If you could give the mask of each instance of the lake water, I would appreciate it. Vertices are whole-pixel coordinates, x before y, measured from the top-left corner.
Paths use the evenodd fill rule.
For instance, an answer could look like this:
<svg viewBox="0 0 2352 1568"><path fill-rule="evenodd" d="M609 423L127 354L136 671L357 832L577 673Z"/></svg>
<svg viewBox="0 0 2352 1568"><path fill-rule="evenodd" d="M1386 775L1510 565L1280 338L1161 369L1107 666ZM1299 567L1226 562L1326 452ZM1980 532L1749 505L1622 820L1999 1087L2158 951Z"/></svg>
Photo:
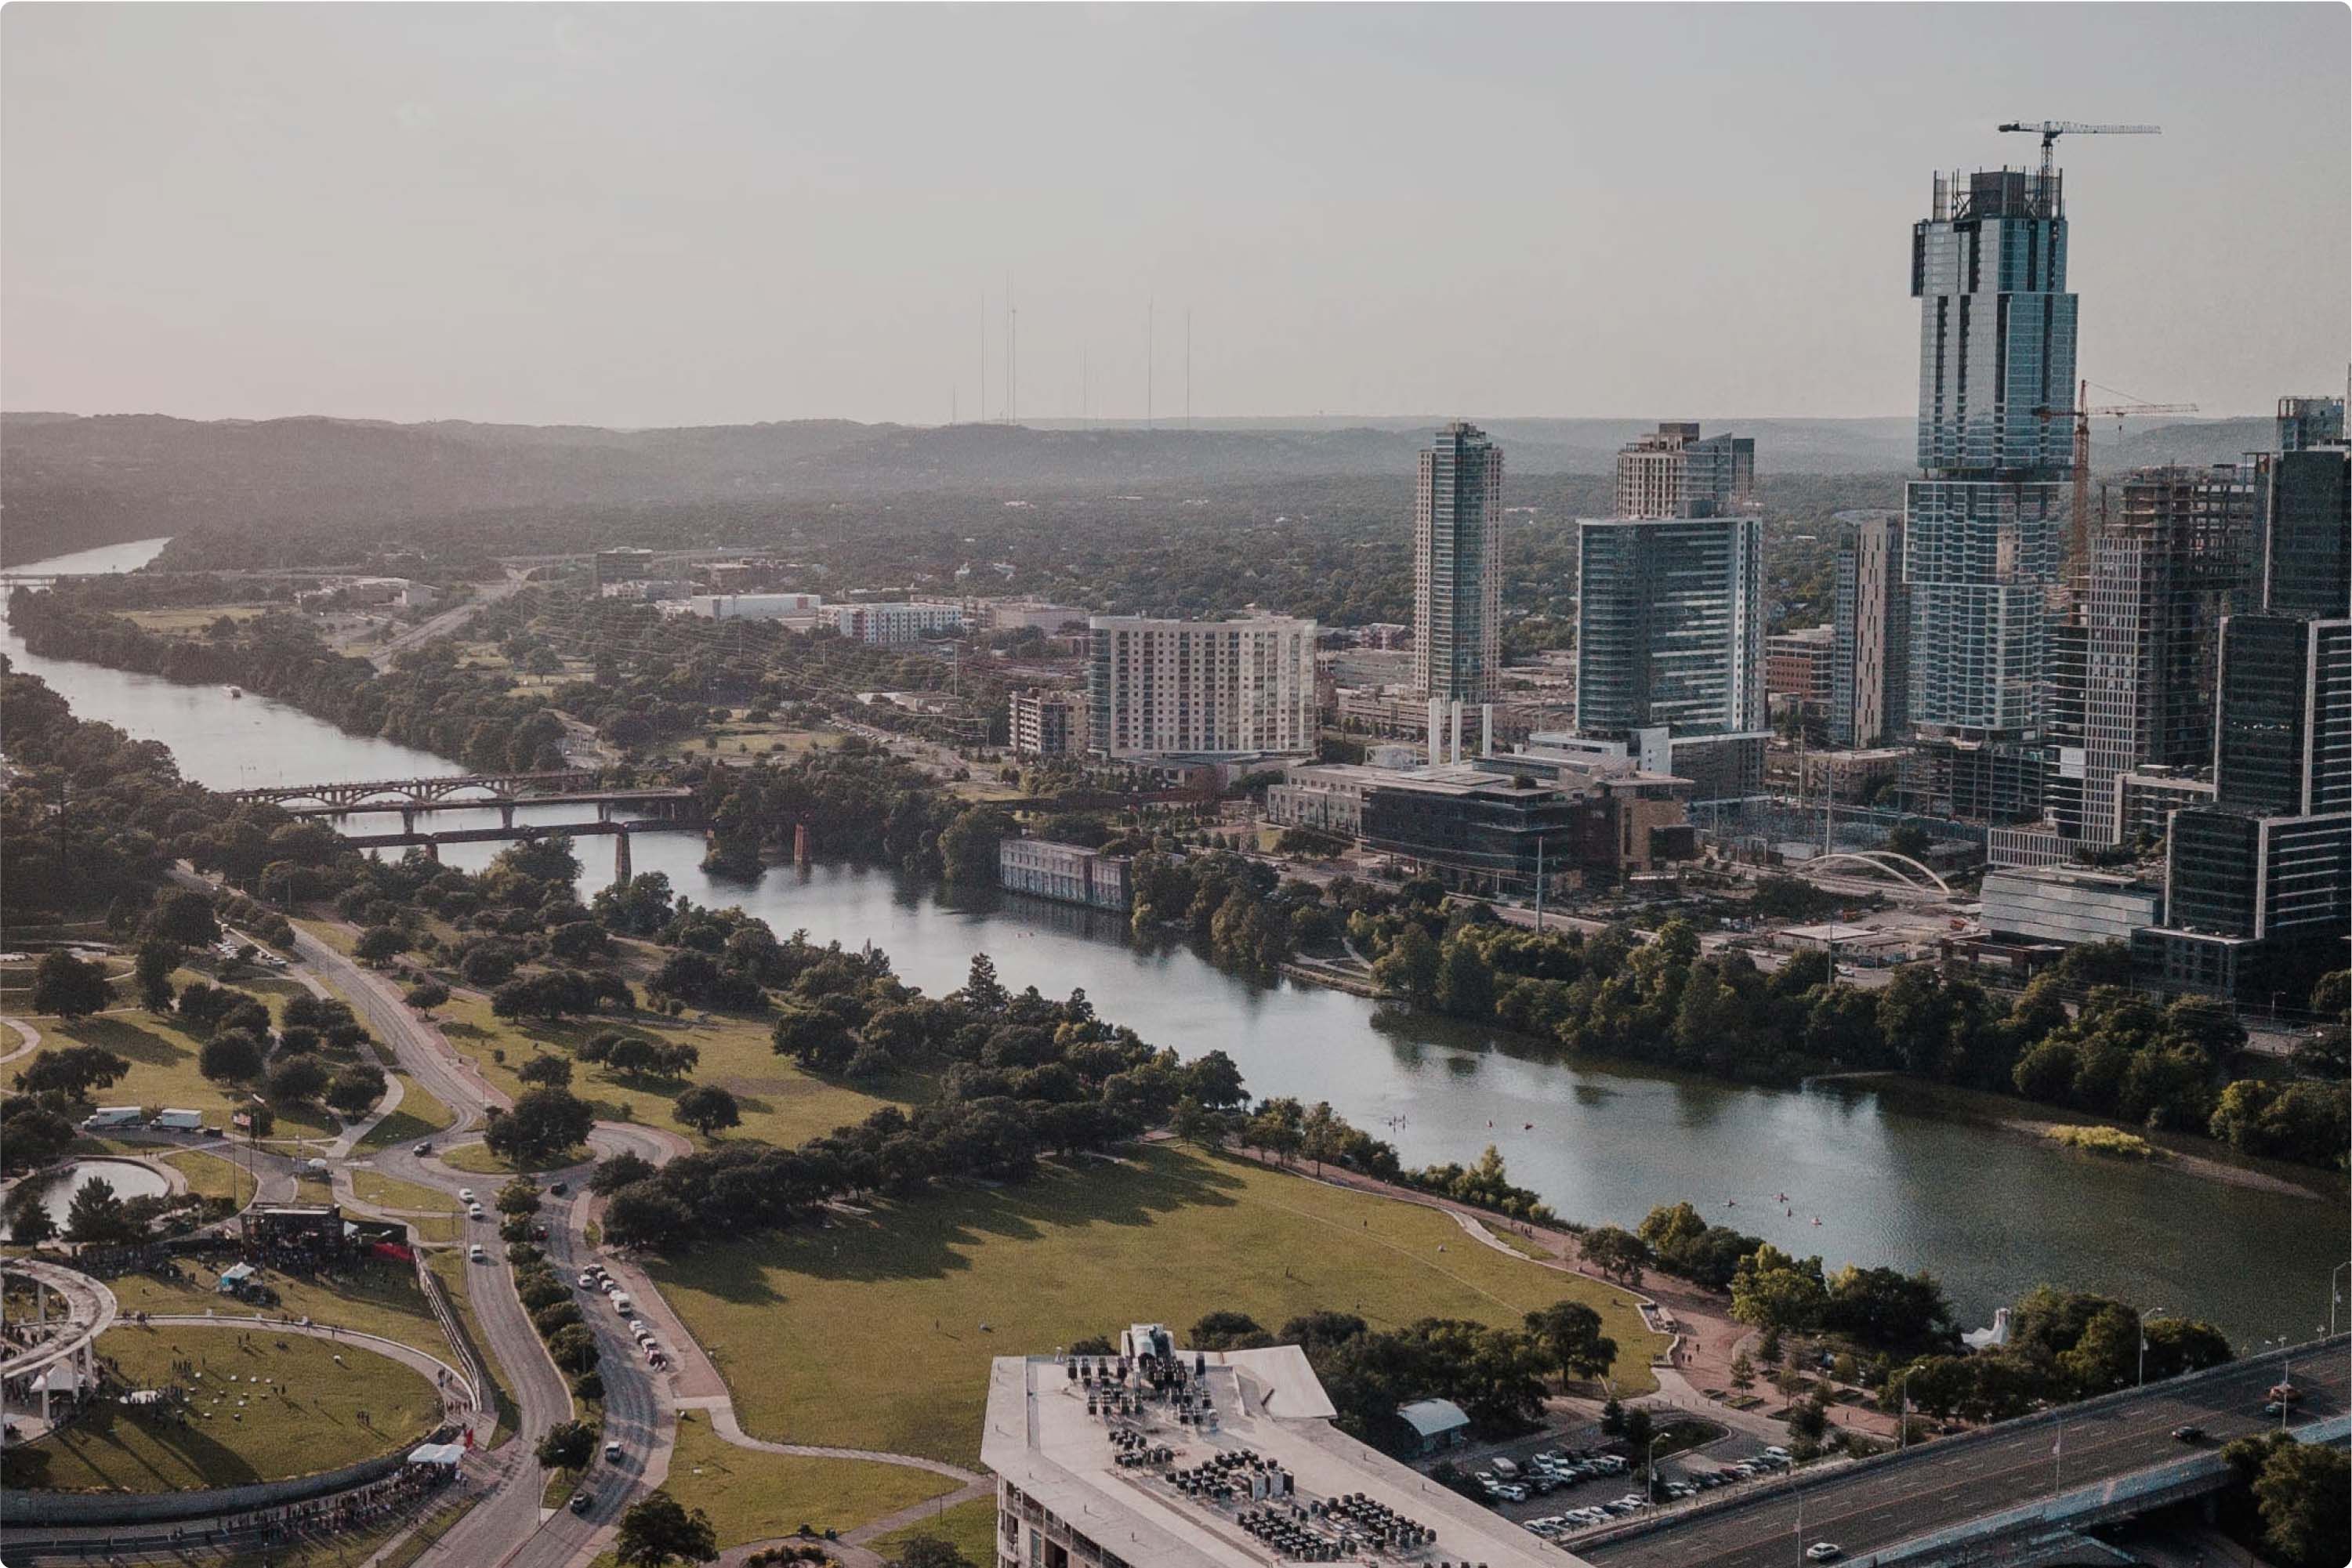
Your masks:
<svg viewBox="0 0 2352 1568"><path fill-rule="evenodd" d="M1774 1091L1549 1056L1531 1041L1388 1010L1364 998L1286 982L1263 987L1221 972L1184 947L1131 943L1118 918L1020 896L953 897L871 867L775 868L751 885L712 879L698 869L702 844L691 834L647 833L633 839L634 869L662 872L698 903L740 905L778 930L886 949L901 977L935 993L961 985L973 952L989 951L1007 983L1059 995L1082 987L1103 1015L1187 1055L1221 1048L1236 1059L1253 1092L1328 1100L1351 1121L1393 1141L1409 1163L1472 1159L1491 1141L1515 1174L1567 1218L1631 1224L1654 1205L1687 1197L1709 1216L1805 1256L1937 1271L1972 1325L2038 1281L2060 1281L2218 1322L2242 1343L2284 1333L2304 1338L2326 1317L2329 1272L2344 1257L2344 1204L2294 1197L2071 1152L1917 1106L1853 1081ZM26 658L12 635L0 647L57 687L81 714L170 744L188 776L217 789L462 772L450 761L378 739L350 737L285 705L65 662ZM47 570L130 570L162 548L157 540L43 563ZM610 846L583 839L583 893L611 877ZM477 867L499 847L484 843L445 850L448 864ZM495 813L436 813L436 826L495 822ZM520 820L560 821L576 808L524 810Z"/></svg>
<svg viewBox="0 0 2352 1568"><path fill-rule="evenodd" d="M74 1197L92 1180L102 1178L110 1185L117 1197L126 1201L135 1197L164 1196L170 1189L168 1178L145 1165L128 1160L95 1158L70 1163L43 1185L41 1203L60 1233L65 1229ZM0 1239L7 1236L5 1225L0 1225Z"/></svg>

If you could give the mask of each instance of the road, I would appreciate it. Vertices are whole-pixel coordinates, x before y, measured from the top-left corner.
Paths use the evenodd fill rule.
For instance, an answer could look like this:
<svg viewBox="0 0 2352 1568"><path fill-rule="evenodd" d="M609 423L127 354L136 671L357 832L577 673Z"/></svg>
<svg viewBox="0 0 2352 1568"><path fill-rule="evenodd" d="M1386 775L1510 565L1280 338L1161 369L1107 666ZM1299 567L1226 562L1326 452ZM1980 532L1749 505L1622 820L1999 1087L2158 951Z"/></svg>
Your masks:
<svg viewBox="0 0 2352 1568"><path fill-rule="evenodd" d="M390 669L398 653L455 632L479 609L511 595L526 585L520 578L511 574L504 580L481 589L473 597L391 639L369 657L371 662L379 672Z"/></svg>
<svg viewBox="0 0 2352 1568"><path fill-rule="evenodd" d="M1685 1522L1601 1545L1566 1544L1578 1557L1610 1568L1782 1568L1814 1542L1834 1543L1849 1556L1883 1548L2050 1494L2180 1458L2187 1450L2168 1434L2182 1423L2202 1426L2218 1444L2276 1425L2260 1414L2263 1390L2280 1379L2284 1356L2274 1351L2205 1377L2156 1385L2137 1399L2084 1410L2057 1422L1994 1427L1980 1435L1930 1445L1916 1458L1861 1468L1798 1490L1700 1511ZM2298 1421L2344 1414L2351 1378L2342 1340L2294 1360L2294 1380L2308 1396L2295 1414Z"/></svg>
<svg viewBox="0 0 2352 1568"><path fill-rule="evenodd" d="M493 1260L468 1266L477 1283L469 1292L484 1338L518 1410L519 1437L506 1450L505 1469L490 1493L418 1561L436 1568L554 1568L590 1557L602 1545L652 1462L664 1469L675 1417L667 1390L599 1297L585 1298L583 1309L598 1342L605 1396L605 1437L624 1444L617 1466L597 1459L583 1483L596 1500L585 1516L562 1511L543 1517L540 1505L545 1477L530 1452L544 1431L574 1414L567 1380L556 1370L521 1304L492 1222L467 1227L467 1241L481 1240ZM456 1058L425 1021L408 1009L387 980L298 928L299 959L345 995L412 1078L450 1107L457 1120L432 1141L436 1148L457 1140L486 1120L486 1107L508 1098ZM584 1247L572 1211L591 1165L544 1174L567 1182L568 1194L542 1200L550 1261L568 1281L577 1274ZM459 1172L405 1145L378 1152L372 1166L390 1176L452 1194L470 1186L486 1200L499 1179ZM600 1155L630 1147L657 1164L676 1153L676 1140L648 1130L601 1123L591 1140Z"/></svg>

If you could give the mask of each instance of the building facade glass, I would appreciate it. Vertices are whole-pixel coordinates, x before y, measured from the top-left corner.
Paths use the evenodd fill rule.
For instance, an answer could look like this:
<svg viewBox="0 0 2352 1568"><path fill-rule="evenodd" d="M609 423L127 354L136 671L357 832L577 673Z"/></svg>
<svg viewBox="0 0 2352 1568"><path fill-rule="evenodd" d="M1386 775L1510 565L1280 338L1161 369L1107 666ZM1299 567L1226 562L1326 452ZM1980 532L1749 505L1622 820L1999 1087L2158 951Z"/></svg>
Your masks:
<svg viewBox="0 0 2352 1568"><path fill-rule="evenodd" d="M1443 429L1420 455L1414 519L1415 580L1414 667L1416 685L1425 696L1480 704L1494 699L1500 666L1500 530L1503 455L1480 429L1457 421Z"/></svg>

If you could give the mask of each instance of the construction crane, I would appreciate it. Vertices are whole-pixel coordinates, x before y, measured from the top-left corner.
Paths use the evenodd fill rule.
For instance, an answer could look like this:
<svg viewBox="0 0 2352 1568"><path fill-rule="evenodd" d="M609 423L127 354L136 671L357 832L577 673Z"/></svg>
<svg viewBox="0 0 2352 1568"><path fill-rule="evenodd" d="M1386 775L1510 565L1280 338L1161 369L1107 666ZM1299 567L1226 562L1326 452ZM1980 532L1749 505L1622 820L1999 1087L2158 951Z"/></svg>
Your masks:
<svg viewBox="0 0 2352 1568"><path fill-rule="evenodd" d="M2130 402L2094 406L2088 402L2088 392L2094 384L2085 380L2079 382L2077 405L2073 410L2037 408L2035 413L2044 421L2071 414L2073 419L2074 498L2066 538L2066 576L2077 581L2088 569L2088 501L2090 469L2090 421L2095 417L2121 418L2158 414L2191 414L2200 411L2195 403L2163 403L2147 402L2103 385L2099 390L2116 397L2131 399Z"/></svg>
<svg viewBox="0 0 2352 1568"><path fill-rule="evenodd" d="M2057 120L2006 122L1997 128L2001 132L2017 132L2040 135L2042 154L2041 175L2046 183L2053 173L2054 144L2060 136L2071 134L2122 134L2143 135L2161 134L2161 128L2154 125L2123 124L2092 124Z"/></svg>

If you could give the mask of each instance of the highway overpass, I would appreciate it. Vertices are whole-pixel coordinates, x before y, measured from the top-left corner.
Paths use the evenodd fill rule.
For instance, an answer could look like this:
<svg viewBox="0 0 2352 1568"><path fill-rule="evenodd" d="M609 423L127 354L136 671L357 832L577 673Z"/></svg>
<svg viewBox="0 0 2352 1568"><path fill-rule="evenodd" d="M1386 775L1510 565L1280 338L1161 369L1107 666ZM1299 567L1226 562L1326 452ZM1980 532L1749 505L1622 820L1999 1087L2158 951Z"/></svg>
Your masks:
<svg viewBox="0 0 2352 1568"><path fill-rule="evenodd" d="M1866 1461L1792 1476L1775 1486L1709 1500L1566 1544L1574 1556L1606 1568L1783 1568L1813 1543L1834 1543L1855 1568L2000 1560L1983 1555L1991 1544L2124 1519L2215 1490L2225 1482L2217 1451L2221 1444L2277 1425L2261 1413L2265 1391L2292 1366L2293 1380L2306 1395L2290 1417L2291 1428L2308 1440L2344 1441L2352 1404L2351 1336L2341 1336L2064 1407ZM2181 1425L2199 1425L2211 1436L2194 1449L2169 1436Z"/></svg>

